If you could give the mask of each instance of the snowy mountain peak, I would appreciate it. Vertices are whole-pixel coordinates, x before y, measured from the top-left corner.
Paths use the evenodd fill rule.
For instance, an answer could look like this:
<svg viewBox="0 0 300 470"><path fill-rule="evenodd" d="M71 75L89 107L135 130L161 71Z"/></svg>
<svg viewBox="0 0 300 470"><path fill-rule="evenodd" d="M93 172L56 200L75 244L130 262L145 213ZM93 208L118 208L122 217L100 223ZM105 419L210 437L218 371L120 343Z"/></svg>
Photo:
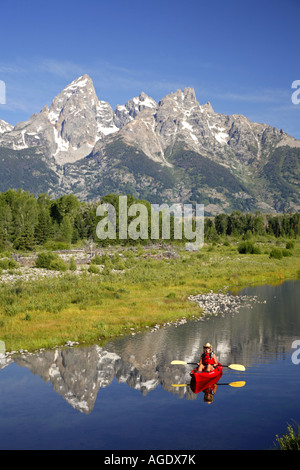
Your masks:
<svg viewBox="0 0 300 470"><path fill-rule="evenodd" d="M3 144L16 150L22 150L30 147L43 146L46 157L61 165L79 160L89 154L97 141L109 134L119 130L113 123L113 111L110 105L104 101L99 101L91 78L87 75L83 75L70 83L54 98L49 108L46 104L39 114L32 115L28 121L18 124L14 129L8 128L11 132L3 134L1 140ZM0 129L7 129L3 124Z"/></svg>
<svg viewBox="0 0 300 470"><path fill-rule="evenodd" d="M79 77L71 82L64 90L65 91L70 90L68 91L73 91L79 88L83 88L88 86L92 86L93 88L93 82L89 75L85 74L85 75Z"/></svg>
<svg viewBox="0 0 300 470"><path fill-rule="evenodd" d="M205 112L209 114L214 114L214 111L212 106L210 102L208 101L206 104L202 105L201 104L201 109Z"/></svg>
<svg viewBox="0 0 300 470"><path fill-rule="evenodd" d="M122 128L126 124L132 120L135 119L138 114L142 111L146 109L155 109L158 105L155 100L148 96L146 93L142 92L138 97L135 97L127 101L125 105L117 105L115 109L114 116L114 123L118 128Z"/></svg>
<svg viewBox="0 0 300 470"><path fill-rule="evenodd" d="M10 132L13 128L13 126L5 121L0 119L0 134L2 134L6 132Z"/></svg>

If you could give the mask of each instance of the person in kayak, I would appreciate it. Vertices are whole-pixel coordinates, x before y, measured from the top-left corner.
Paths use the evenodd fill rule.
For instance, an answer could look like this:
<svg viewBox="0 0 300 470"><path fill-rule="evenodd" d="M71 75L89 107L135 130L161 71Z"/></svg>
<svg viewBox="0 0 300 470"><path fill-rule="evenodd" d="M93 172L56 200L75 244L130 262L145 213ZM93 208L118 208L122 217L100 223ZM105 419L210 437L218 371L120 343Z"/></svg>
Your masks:
<svg viewBox="0 0 300 470"><path fill-rule="evenodd" d="M216 356L214 352L213 351L212 346L210 343L206 343L203 347L204 351L202 355L198 364L198 371L201 372L205 371L206 372L211 372L218 365L218 361Z"/></svg>

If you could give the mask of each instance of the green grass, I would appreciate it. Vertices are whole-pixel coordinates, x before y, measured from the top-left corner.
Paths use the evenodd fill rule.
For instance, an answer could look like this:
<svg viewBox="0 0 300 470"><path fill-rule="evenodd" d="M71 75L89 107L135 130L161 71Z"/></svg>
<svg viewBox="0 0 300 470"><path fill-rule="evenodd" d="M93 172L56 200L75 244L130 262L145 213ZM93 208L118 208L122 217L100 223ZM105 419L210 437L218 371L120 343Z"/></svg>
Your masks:
<svg viewBox="0 0 300 470"><path fill-rule="evenodd" d="M123 256L119 257L118 253L111 257L107 256L101 259L105 267L103 271L96 269L94 273L84 272L78 276L69 271L58 277L30 282L19 282L14 285L2 284L0 279L0 339L5 342L7 350L48 348L63 344L68 340L83 342L105 341L114 336L131 331L130 327L139 330L145 327L177 320L183 317L199 316L201 312L197 306L187 300L188 295L227 289L236 290L251 284L276 283L299 276L300 242L294 240L294 246L290 251L292 256L285 256L280 259L269 257L276 241L262 238L255 240L255 245L259 248L260 254L240 254L237 249L239 241L231 240L225 243L205 245L199 252L186 252L181 244L174 245L179 255L178 259L163 257L165 249L160 250L149 247L139 247L136 252L119 247L115 247ZM275 248L286 249L286 240L277 240ZM123 269L116 272L112 269Z"/></svg>

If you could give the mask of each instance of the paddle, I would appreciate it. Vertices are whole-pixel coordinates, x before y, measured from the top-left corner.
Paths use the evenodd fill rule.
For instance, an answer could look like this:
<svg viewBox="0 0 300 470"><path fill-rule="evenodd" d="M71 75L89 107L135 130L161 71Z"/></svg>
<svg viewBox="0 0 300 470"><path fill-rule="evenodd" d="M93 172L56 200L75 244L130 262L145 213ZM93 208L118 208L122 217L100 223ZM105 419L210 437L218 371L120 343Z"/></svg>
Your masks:
<svg viewBox="0 0 300 470"><path fill-rule="evenodd" d="M230 385L230 387L234 387L239 388L237 387L242 387L247 383L243 381L239 381L241 382L231 382L227 384L217 384L218 386L221 385ZM186 387L190 384L171 384L173 388L174 387Z"/></svg>
<svg viewBox="0 0 300 470"><path fill-rule="evenodd" d="M237 387L242 387L247 383L244 381L235 381L237 382L225 383L217 384L218 386L221 385L230 385L228 386L239 388ZM172 387L184 387L190 385L188 384L171 384Z"/></svg>
<svg viewBox="0 0 300 470"><path fill-rule="evenodd" d="M221 366L226 367L235 370L242 371L246 371L245 366L238 364L232 364L230 365L223 365ZM198 365L198 363L192 362L187 362L178 360L174 360L170 363L173 365L184 365L188 364L193 365Z"/></svg>

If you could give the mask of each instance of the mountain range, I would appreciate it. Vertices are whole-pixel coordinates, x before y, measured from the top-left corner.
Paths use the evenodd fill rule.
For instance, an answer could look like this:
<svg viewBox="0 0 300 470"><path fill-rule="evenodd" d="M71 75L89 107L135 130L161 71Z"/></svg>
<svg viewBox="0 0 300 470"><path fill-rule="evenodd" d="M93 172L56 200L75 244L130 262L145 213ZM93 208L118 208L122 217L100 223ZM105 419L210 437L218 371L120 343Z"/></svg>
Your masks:
<svg viewBox="0 0 300 470"><path fill-rule="evenodd" d="M32 115L29 119L14 126L0 120L0 191L22 188L37 195L47 191L53 198L72 193L83 201L99 200L108 193L127 194L156 203L204 203L207 216L235 210L270 212L300 211L299 172L300 142L283 131L266 124L255 123L243 115L228 115L216 113L209 101L202 105L198 102L193 87L170 93L158 102L143 92L123 105L117 105L114 111L109 103L98 99L92 80L88 75L83 75L64 88L53 100L50 106L45 105L41 111Z"/></svg>

